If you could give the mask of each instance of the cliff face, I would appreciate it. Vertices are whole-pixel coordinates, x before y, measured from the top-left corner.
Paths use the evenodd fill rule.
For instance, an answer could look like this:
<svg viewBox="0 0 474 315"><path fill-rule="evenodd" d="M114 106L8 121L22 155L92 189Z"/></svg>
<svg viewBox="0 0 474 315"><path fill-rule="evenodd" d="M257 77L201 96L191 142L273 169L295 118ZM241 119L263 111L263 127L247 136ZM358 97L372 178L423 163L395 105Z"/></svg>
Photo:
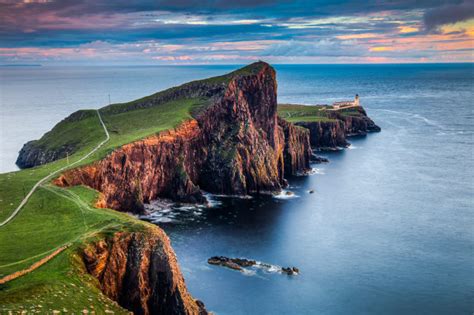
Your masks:
<svg viewBox="0 0 474 315"><path fill-rule="evenodd" d="M161 197L190 202L199 202L204 200L202 194L191 178L195 178L202 159L202 152L195 140L201 131L196 120L192 120L182 125L177 129L164 132L152 137L126 145L115 151L102 160L87 166L71 170L60 176L55 183L61 186L68 186L84 184L101 192L103 196L101 205L115 209L140 213L143 209L143 203Z"/></svg>
<svg viewBox="0 0 474 315"><path fill-rule="evenodd" d="M16 161L17 166L21 168L30 168L36 166L45 164L62 158L66 157L66 154L74 149L73 147L64 147L59 150L46 150L42 148L37 146L35 140L25 143L19 153L19 155Z"/></svg>
<svg viewBox="0 0 474 315"><path fill-rule="evenodd" d="M317 149L324 150L333 150L342 147L347 147L349 144L346 137L365 135L370 132L379 132L381 129L367 115L365 111L362 107L350 109L356 113L352 114L348 114L343 112L331 112L329 116L330 120L326 121L306 122L297 122L294 124L308 129L310 133L310 138L311 146Z"/></svg>
<svg viewBox="0 0 474 315"><path fill-rule="evenodd" d="M285 140L284 159L284 170L285 174L297 175L301 174L308 169L308 156L312 155L310 139L310 130L305 129L288 122L278 117L278 123L283 130Z"/></svg>
<svg viewBox="0 0 474 315"><path fill-rule="evenodd" d="M276 83L275 72L269 65L262 63L259 72L235 76L229 82L224 94L192 120L184 123L176 129L129 144L113 152L104 159L91 165L66 172L54 182L62 186L85 184L103 193L105 206L120 210L138 212L143 211L143 203L159 197L164 197L179 201L194 202L204 201L201 190L221 194L246 194L280 190L286 183L284 176L295 175L308 170L311 153L309 142L309 132L305 131L277 118Z"/></svg>
<svg viewBox="0 0 474 315"><path fill-rule="evenodd" d="M108 238L88 245L83 252L83 258L87 271L98 279L102 292L123 307L137 314L207 314L203 303L193 299L187 290L168 238L162 230L157 227L144 232L119 232Z"/></svg>
<svg viewBox="0 0 474 315"><path fill-rule="evenodd" d="M333 121L307 122L297 122L296 125L303 127L308 129L310 133L310 141L312 146L318 149L325 150L331 150L340 147L347 147L349 144L346 139L346 135L345 122L338 120Z"/></svg>
<svg viewBox="0 0 474 315"><path fill-rule="evenodd" d="M336 114L336 118L344 122L344 127L346 135L349 136L365 135L370 132L380 132L381 128L375 124L373 120L368 117L365 111L362 107L356 109L359 114L354 116L352 115L345 115L338 113Z"/></svg>

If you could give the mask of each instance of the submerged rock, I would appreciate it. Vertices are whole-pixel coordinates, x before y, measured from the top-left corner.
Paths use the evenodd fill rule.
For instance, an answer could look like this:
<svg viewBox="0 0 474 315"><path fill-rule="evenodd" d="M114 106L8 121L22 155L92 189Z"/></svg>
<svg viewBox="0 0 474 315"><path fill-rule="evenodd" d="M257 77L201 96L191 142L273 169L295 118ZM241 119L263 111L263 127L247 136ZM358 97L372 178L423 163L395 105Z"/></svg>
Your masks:
<svg viewBox="0 0 474 315"><path fill-rule="evenodd" d="M252 266L256 264L256 262L257 261L238 258L230 258L223 256L215 256L208 259L208 263L211 264L216 265L220 265L232 269L241 271L243 266L244 267L248 267Z"/></svg>
<svg viewBox="0 0 474 315"><path fill-rule="evenodd" d="M295 275L299 274L299 269L295 267L280 267L266 263L256 261L242 258L231 258L223 256L214 256L208 259L208 263L214 265L218 265L226 267L235 270L241 271L245 271L244 267L250 267L255 266L269 270L274 272L276 271L284 274L291 275Z"/></svg>
<svg viewBox="0 0 474 315"><path fill-rule="evenodd" d="M311 162L319 164L322 163L328 163L329 161L328 159L317 155L313 154L311 160Z"/></svg>
<svg viewBox="0 0 474 315"><path fill-rule="evenodd" d="M299 269L295 267L284 267L280 270L282 270L282 273L284 273L288 275L295 275L299 274Z"/></svg>

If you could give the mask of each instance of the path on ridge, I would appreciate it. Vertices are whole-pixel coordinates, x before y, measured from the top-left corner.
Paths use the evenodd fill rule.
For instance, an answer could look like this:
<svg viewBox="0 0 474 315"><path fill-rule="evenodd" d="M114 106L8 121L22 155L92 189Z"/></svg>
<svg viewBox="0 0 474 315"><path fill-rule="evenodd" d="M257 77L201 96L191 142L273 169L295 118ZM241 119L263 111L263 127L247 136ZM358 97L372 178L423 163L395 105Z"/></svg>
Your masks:
<svg viewBox="0 0 474 315"><path fill-rule="evenodd" d="M106 135L106 139L100 143L95 147L88 153L78 160L57 170L52 172L40 180L36 183L25 197L20 203L18 207L14 210L10 216L2 222L0 223L0 227L4 226L10 222L20 211L29 199L39 186L48 180L55 175L63 171L68 168L77 164L83 161L89 157L94 153L104 144L109 141L110 137L109 133L104 123L100 114L99 110L96 110L100 122L103 128Z"/></svg>

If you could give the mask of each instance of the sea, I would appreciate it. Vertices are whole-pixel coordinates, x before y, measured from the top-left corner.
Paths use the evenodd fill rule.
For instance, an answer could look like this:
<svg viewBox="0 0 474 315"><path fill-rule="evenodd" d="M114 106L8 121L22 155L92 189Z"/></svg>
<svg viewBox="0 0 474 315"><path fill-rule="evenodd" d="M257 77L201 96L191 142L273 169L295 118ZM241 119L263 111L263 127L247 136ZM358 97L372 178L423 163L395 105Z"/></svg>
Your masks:
<svg viewBox="0 0 474 315"><path fill-rule="evenodd" d="M210 207L167 205L158 213L154 204L148 207L153 213L144 219L154 222L168 233L191 294L205 303L207 309L218 315L225 314L473 314L474 307L474 64L380 64L374 65L276 65L279 103L324 104L351 99L357 94L370 117L382 128L381 132L350 139L351 147L335 152L320 152L331 162L312 165L314 171L309 176L289 178L288 194L247 198L208 195ZM97 108L112 103L129 101L188 81L226 73L239 66L192 66L0 67L0 74L0 173L18 170L14 163L23 142L38 138L66 116L78 109ZM209 256L222 256L252 259L263 263L240 272L207 264ZM280 267L298 267L298 275L290 276L280 273Z"/></svg>

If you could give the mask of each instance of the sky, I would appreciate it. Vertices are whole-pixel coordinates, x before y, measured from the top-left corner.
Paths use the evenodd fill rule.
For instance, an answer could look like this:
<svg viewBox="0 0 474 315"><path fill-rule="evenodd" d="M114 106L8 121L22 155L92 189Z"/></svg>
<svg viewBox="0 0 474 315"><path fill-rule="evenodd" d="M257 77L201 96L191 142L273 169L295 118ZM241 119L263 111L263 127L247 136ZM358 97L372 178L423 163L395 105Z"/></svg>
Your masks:
<svg viewBox="0 0 474 315"><path fill-rule="evenodd" d="M386 63L474 62L474 0L416 0L412 1L396 0L341 0L123 0L108 1L104 0L0 0L0 64L125 64L136 65L167 64L243 64L258 60L281 64L300 63Z"/></svg>

